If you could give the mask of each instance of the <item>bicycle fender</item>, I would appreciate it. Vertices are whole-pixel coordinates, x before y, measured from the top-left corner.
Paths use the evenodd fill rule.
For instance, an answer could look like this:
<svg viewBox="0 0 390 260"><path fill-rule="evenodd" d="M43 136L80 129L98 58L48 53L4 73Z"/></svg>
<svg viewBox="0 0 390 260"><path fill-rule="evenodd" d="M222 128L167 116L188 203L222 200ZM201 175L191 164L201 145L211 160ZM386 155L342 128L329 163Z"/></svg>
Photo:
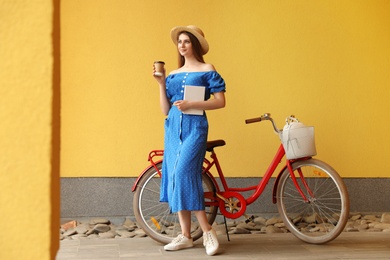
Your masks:
<svg viewBox="0 0 390 260"><path fill-rule="evenodd" d="M156 165L151 164L144 169L138 177L134 184L132 188L132 192L134 192L136 190L138 183L145 173L150 169L154 167L158 164L162 163L162 160L158 160L160 161L155 162L155 164Z"/></svg>
<svg viewBox="0 0 390 260"><path fill-rule="evenodd" d="M277 189L280 178L282 174L285 170L286 168L287 170L287 165L283 167L277 176L277 177L274 184L273 189L272 196L272 200L273 204L276 204L277 203L276 196Z"/></svg>
<svg viewBox="0 0 390 260"><path fill-rule="evenodd" d="M216 192L220 192L220 189L218 183L215 178L209 171L203 171L202 174L207 175L211 180L213 184L216 189L215 193ZM204 168L202 169L204 170Z"/></svg>

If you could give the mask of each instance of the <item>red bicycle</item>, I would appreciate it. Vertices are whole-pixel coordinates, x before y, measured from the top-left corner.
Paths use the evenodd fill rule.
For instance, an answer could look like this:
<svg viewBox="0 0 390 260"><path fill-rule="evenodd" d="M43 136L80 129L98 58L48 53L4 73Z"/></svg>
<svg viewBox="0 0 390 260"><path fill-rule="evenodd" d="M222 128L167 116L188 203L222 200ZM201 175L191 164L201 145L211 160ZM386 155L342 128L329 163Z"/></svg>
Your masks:
<svg viewBox="0 0 390 260"><path fill-rule="evenodd" d="M307 243L320 244L326 243L334 239L343 231L349 217L349 199L346 187L342 179L336 171L326 163L308 156L303 158L293 159L286 159L284 166L277 176L274 183L272 201L277 204L278 211L285 225L291 233ZM210 154L211 161L205 157L202 177L207 218L210 224L214 222L219 211L225 217L235 219L245 215L246 207L257 200L260 196L286 153L283 144L281 144L263 177L256 186L233 188L228 186L214 148L226 145L224 140L216 140L207 142L207 150ZM137 222L147 235L160 243L168 243L181 232L177 214L171 214L167 203L159 203L162 160L157 158L163 156L163 150L155 150L150 152L148 159L151 163L139 176L132 189L134 193L133 206L134 212ZM281 134L283 130L278 129L270 114L265 114L260 117L246 120L246 124L267 120L271 121L275 132ZM194 216L192 216L192 234L194 241L202 236L202 232ZM219 181L212 175L210 169L215 167L219 177ZM249 197L245 198L241 193L252 191Z"/></svg>

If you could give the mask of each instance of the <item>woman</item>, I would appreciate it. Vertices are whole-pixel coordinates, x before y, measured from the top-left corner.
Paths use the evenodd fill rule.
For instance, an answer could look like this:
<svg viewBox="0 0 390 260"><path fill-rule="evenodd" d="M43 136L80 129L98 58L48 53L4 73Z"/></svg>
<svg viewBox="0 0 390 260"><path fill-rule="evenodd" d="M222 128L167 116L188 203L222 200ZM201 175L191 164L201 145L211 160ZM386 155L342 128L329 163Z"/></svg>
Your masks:
<svg viewBox="0 0 390 260"><path fill-rule="evenodd" d="M167 116L165 123L164 153L163 170L160 198L160 202L168 202L171 212L178 212L182 233L169 244L163 248L168 251L173 251L193 247L193 240L190 233L191 223L191 210L195 214L203 232L203 243L209 256L216 254L219 246L216 234L208 222L205 211L201 172L203 161L205 155L208 130L208 121L204 112L200 115L187 114L188 109L209 110L223 108L225 104L225 82L212 65L204 62L203 55L208 52L209 47L202 31L197 26L187 26L185 27L176 27L171 30L171 38L177 46L179 54L179 69L172 71L165 79L165 70L162 76L153 75L158 83L160 91L160 104L163 114ZM205 86L205 101L191 101L183 99L186 86Z"/></svg>

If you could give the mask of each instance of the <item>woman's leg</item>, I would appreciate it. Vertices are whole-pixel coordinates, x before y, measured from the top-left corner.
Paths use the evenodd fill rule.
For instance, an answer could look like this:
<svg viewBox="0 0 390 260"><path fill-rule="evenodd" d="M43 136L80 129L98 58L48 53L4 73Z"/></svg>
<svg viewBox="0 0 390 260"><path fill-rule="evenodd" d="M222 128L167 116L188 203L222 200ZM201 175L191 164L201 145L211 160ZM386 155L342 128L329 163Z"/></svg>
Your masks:
<svg viewBox="0 0 390 260"><path fill-rule="evenodd" d="M191 238L191 211L183 210L178 212L179 220L181 226L182 232L182 234L188 238ZM203 232L206 232L211 230L211 226L208 222L207 216L204 210L200 211L194 211L196 217L198 221Z"/></svg>
<svg viewBox="0 0 390 260"><path fill-rule="evenodd" d="M207 216L204 210L200 211L194 211L195 215L196 216L201 228L203 232L207 232L211 230L211 226L208 222Z"/></svg>
<svg viewBox="0 0 390 260"><path fill-rule="evenodd" d="M183 235L189 238L191 237L191 211L186 210L182 210L178 212L180 224L182 232ZM194 211L195 215L198 220L200 227L204 233L211 230L211 227L207 219L206 211L202 210L197 210L199 211Z"/></svg>
<svg viewBox="0 0 390 260"><path fill-rule="evenodd" d="M191 238L191 211L183 210L178 212L179 220L181 227L182 233L185 237L190 238Z"/></svg>

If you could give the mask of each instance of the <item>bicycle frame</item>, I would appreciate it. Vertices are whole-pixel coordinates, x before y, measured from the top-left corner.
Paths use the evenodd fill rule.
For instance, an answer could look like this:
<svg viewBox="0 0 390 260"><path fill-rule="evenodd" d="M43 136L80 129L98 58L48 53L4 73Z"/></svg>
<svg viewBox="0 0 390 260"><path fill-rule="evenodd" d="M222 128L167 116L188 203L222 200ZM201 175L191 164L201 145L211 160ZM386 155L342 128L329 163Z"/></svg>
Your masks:
<svg viewBox="0 0 390 260"><path fill-rule="evenodd" d="M216 168L222 184L224 192L242 192L254 190L254 192L252 195L245 199L247 205L249 205L255 201L260 197L268 183L270 179L273 175L278 165L281 161L285 155L285 151L283 145L281 144L278 149L267 170L261 180L256 186L252 186L240 188L229 187L227 183L218 159L216 153L212 150L211 155L212 161L205 159L206 166L203 170L203 174L206 174L214 165ZM297 189L305 201L307 202L308 200L297 181L292 169L292 163L299 160L286 160L286 164L281 170L278 175L274 185L273 192L273 203L276 204L276 190L281 173L288 167L290 174ZM209 176L213 181L217 188L216 192L222 192L215 178L211 173ZM300 177L302 180L304 186L309 193L309 194L313 195L308 186L304 180L302 173L300 173ZM215 194L209 194L205 193L205 197L209 199L215 198ZM216 205L212 202L208 202L208 205ZM301 160L305 160L310 158L310 157L298 159Z"/></svg>
<svg viewBox="0 0 390 260"><path fill-rule="evenodd" d="M261 195L277 167L280 162L284 156L285 152L283 147L281 144L275 155L265 174L261 180L256 186L252 186L240 188L233 188L228 186L225 177L221 168L216 154L212 151L211 157L214 161L208 163L207 167L204 169L204 173L208 171L215 165L223 187L224 191L229 192L243 192L252 190L256 190L251 196L245 199L247 205L252 203ZM217 181L212 177L214 182Z"/></svg>
<svg viewBox="0 0 390 260"><path fill-rule="evenodd" d="M220 199L224 200L223 194L227 192L242 192L254 190L253 194L247 198L245 198L245 207L256 201L261 196L270 179L273 175L278 165L282 160L285 154L284 146L281 144L269 166L261 180L257 185L248 187L238 188L229 187L227 183L218 159L216 154L213 149L210 156L212 160L204 159L204 163L203 174L207 174L212 180L216 188L216 192L205 192L205 198L207 198L206 206L218 206ZM298 160L286 160L286 164L279 173L274 184L272 201L275 205L276 201L276 190L281 173L287 168L289 169L291 177L296 188L306 203L308 200L297 181L292 169L292 163ZM162 159L155 161L152 159L155 157L160 157L164 155L164 150L154 150L149 153L148 160L151 164L141 173L135 182L132 191L136 190L139 181L145 172L152 167L154 167L160 176L162 175L161 171L158 169L157 164L161 163ZM223 192L217 182L214 176L210 173L210 169L215 166L223 188ZM304 187L312 197L313 194L306 183L301 173L299 173L301 179ZM298 159L299 160L304 160L310 158L310 157Z"/></svg>

